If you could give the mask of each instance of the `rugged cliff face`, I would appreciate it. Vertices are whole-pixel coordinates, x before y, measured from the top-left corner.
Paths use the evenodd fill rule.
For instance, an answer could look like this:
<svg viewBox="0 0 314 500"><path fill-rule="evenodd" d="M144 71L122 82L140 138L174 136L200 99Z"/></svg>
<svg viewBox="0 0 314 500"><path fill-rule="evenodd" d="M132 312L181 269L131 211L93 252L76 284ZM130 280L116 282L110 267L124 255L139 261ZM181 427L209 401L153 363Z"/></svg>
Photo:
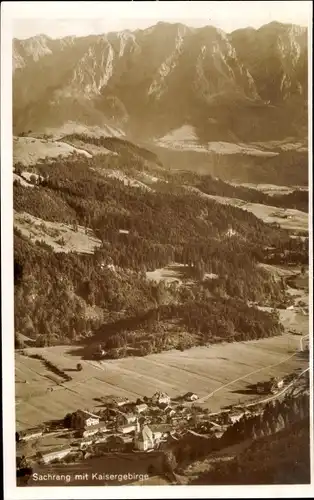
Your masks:
<svg viewBox="0 0 314 500"><path fill-rule="evenodd" d="M16 133L30 129L40 131L49 126L60 126L69 121L97 125L110 124L120 128L133 137L146 139L165 135L171 130L187 125L194 126L199 141L218 140L266 140L304 134L306 128L307 84L307 29L296 26L272 23L257 30L249 28L228 34L211 26L196 29L180 24L159 23L147 30L126 31L82 38L71 37L55 40L43 35L25 40L13 40L14 129Z"/></svg>

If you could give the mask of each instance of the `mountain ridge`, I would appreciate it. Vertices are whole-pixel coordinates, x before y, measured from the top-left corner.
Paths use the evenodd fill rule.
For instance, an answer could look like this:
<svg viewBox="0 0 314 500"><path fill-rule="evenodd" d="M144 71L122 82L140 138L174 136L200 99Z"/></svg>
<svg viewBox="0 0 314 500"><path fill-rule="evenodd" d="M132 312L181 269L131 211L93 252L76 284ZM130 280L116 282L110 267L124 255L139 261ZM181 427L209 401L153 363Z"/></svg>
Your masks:
<svg viewBox="0 0 314 500"><path fill-rule="evenodd" d="M211 140L264 140L275 135L279 138L304 134L306 126L307 64L307 28L287 24L271 23L258 29L246 28L228 34L214 27L191 28L179 23L161 23L143 30L126 30L99 35L53 39L45 35L38 35L25 40L13 39L14 132L18 133L29 129L43 132L46 126L60 126L69 121L101 126L108 124L124 129L125 133L136 139L160 137L185 124L194 125L200 142Z"/></svg>

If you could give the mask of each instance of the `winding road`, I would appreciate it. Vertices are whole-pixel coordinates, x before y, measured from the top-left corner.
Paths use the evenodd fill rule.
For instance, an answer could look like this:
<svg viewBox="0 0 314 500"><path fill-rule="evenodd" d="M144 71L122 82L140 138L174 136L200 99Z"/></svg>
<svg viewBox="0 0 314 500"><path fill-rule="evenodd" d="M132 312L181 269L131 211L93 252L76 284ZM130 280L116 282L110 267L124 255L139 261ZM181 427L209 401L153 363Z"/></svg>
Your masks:
<svg viewBox="0 0 314 500"><path fill-rule="evenodd" d="M295 353L277 363L260 368L249 373L245 375L231 381L221 386L205 396L197 400L197 404L205 403L208 399L218 392L228 387L241 380L243 380L252 375L269 369L280 365L284 363L293 357L297 355L299 351L296 351ZM277 397L291 386L293 383L284 389L281 393L277 393L274 397ZM309 337L309 334L301 337L300 341L303 343L303 340ZM308 367L302 374L309 370ZM268 400L274 399L271 396ZM265 402L263 400L258 402ZM256 404L256 403L256 402L250 405ZM244 406L250 406L249 404Z"/></svg>

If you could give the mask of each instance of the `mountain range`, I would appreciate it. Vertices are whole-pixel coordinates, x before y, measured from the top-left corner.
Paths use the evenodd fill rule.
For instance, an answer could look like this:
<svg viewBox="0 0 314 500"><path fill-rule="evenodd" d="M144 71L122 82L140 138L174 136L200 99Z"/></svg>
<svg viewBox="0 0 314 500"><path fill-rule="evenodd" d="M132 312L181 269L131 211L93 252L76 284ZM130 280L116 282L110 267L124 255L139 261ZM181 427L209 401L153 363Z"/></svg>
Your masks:
<svg viewBox="0 0 314 500"><path fill-rule="evenodd" d="M111 127L112 135L124 135L134 141L159 140L177 130L191 130L194 142L201 144L212 141L245 142L279 140L289 137L302 138L307 135L307 103L308 79L307 28L273 22L258 29L246 28L228 34L214 27L192 28L184 25L160 22L148 29L79 37L72 36L54 40L43 34L24 40L13 39L13 111L14 133L41 132L62 127L69 122L88 126Z"/></svg>

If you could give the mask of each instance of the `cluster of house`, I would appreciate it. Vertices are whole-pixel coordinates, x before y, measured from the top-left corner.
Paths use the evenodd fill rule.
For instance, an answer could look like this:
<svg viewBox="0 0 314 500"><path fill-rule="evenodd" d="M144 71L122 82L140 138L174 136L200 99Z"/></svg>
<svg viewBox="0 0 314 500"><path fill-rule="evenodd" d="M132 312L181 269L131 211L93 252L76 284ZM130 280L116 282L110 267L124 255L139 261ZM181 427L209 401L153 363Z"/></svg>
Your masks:
<svg viewBox="0 0 314 500"><path fill-rule="evenodd" d="M79 409L70 416L65 426L73 432L75 436L80 438L69 446L49 451L40 456L44 463L49 463L57 459L61 460L65 457L79 451L86 452L90 445L103 446L106 451L124 451L127 446L134 451L146 452L158 448L160 444L171 438L176 439L182 433L189 432L198 436L214 434L219 439L228 426L241 419L244 414L258 414L262 407L257 404L256 409L236 406L215 414L202 411L201 408L195 407L195 411L191 412L190 405L175 404L165 392L157 391L152 397L132 403L126 398L107 397L101 398L106 409L98 415L87 410ZM268 381L257 383L256 387L257 393L277 393L289 380L272 378ZM16 442L40 438L47 433L52 433L40 426L26 431L16 432ZM179 400L193 403L199 398L195 393L189 392ZM176 421L183 422L192 420L193 425L187 427L183 425L175 426ZM65 432L63 427L53 432ZM160 415L164 416L161 420Z"/></svg>
<svg viewBox="0 0 314 500"><path fill-rule="evenodd" d="M156 392L150 400L136 404L131 404L127 398L111 398L106 400L107 408L107 415L111 415L110 421L101 421L99 416L92 413L86 410L79 410L72 414L71 423L71 428L77 430L79 436L83 438L82 444L86 446L89 442L89 438L96 436L95 442L106 441L106 438L113 435L120 436L125 443L130 441L131 434L135 450L145 451L155 448L159 443L163 435L163 432L153 432L147 423L145 416L150 407L156 406L161 407L166 415L174 415L175 411L171 405L171 399L166 393L160 392ZM133 411L129 411L131 406Z"/></svg>
<svg viewBox="0 0 314 500"><path fill-rule="evenodd" d="M75 437L80 438L70 447L50 451L41 457L44 462L48 463L56 459L62 459L73 451L74 444L80 450L86 450L90 444L103 444L109 451L121 451L130 442L134 451L147 451L156 449L170 434L158 428L158 416L161 427L166 422L173 423L188 413L188 408L178 409L171 401L169 395L158 390L151 398L144 398L145 402L140 400L133 404L126 398L107 397L101 398L106 409L98 415L88 410L80 409L70 415L65 426L73 431ZM17 441L39 438L46 432L41 428L36 428L17 434ZM197 400L198 396L193 393L187 393L183 399L190 402Z"/></svg>

